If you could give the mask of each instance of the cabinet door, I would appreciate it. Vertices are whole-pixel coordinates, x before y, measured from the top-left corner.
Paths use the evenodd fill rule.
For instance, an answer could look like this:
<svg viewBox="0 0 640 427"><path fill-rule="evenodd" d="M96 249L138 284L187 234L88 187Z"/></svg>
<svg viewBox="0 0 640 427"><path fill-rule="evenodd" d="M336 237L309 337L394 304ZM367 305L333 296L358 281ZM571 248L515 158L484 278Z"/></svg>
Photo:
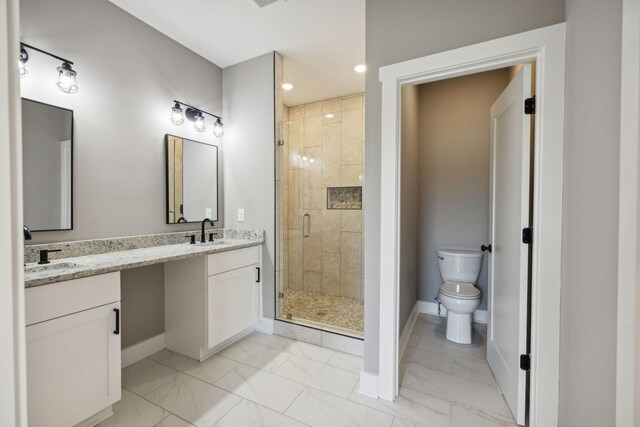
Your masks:
<svg viewBox="0 0 640 427"><path fill-rule="evenodd" d="M208 325L208 348L211 348L252 326L257 322L259 315L259 285L256 281L256 264L208 277Z"/></svg>
<svg viewBox="0 0 640 427"><path fill-rule="evenodd" d="M121 367L119 326L115 323L119 317L120 303L118 302L28 326L26 330L27 348L28 409L29 425L33 427L70 427L108 407L120 399Z"/></svg>

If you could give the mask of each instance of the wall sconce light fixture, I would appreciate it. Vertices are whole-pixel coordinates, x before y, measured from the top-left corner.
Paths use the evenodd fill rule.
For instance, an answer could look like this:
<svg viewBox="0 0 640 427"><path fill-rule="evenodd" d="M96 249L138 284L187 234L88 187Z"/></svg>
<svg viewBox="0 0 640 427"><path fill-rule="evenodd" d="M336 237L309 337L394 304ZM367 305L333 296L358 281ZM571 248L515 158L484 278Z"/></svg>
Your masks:
<svg viewBox="0 0 640 427"><path fill-rule="evenodd" d="M59 60L63 62L58 68L57 66L58 76L57 87L63 92L71 94L78 92L77 79L76 81L77 72L72 68L73 62L71 61L30 45L20 42L21 47L20 52L19 63L20 77L25 77L28 72L26 68L26 64L29 59L27 49L39 52Z"/></svg>
<svg viewBox="0 0 640 427"><path fill-rule="evenodd" d="M184 121L184 117L185 115L188 121L194 122L194 129L199 132L203 132L206 130L204 114L214 117L216 120L214 123L213 130L214 136L219 138L224 135L222 119L216 115L205 111L180 101L174 100L174 106L171 111L171 122L177 125L181 125ZM184 111L184 115L183 114L182 106L187 107Z"/></svg>

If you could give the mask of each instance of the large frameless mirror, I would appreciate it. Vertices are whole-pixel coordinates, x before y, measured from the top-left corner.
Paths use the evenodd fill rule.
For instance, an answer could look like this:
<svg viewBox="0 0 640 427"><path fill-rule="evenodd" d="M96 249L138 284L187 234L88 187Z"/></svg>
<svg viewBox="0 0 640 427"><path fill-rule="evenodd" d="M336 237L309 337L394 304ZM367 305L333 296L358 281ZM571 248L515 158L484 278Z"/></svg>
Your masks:
<svg viewBox="0 0 640 427"><path fill-rule="evenodd" d="M72 230L73 226L72 204L73 154L73 111L71 110L23 98L22 103L23 178L24 224L34 231Z"/></svg>
<svg viewBox="0 0 640 427"><path fill-rule="evenodd" d="M206 218L216 221L218 220L218 146L207 144L167 134L165 138L166 145L167 199L167 224L199 222Z"/></svg>

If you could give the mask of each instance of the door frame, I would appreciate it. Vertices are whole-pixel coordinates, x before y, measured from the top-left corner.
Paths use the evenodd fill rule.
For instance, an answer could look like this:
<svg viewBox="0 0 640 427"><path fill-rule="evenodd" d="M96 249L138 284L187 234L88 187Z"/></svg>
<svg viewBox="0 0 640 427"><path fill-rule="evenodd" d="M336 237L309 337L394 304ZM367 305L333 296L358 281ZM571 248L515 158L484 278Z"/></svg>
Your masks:
<svg viewBox="0 0 640 427"><path fill-rule="evenodd" d="M399 292L399 258L400 132L400 95L402 86L420 84L507 67L525 62L536 62L536 89L537 111L535 122L535 145L533 215L534 240L532 250L531 345L532 355L529 388L529 426L556 426L558 421L559 337L560 313L563 144L564 134L565 22L542 28L382 67L378 70L382 86L382 110L380 234L380 324L378 394L383 399L394 400L398 390Z"/></svg>
<svg viewBox="0 0 640 427"><path fill-rule="evenodd" d="M636 409L640 401L640 371L634 362L640 354L640 339L637 334L640 329L640 292L635 291L640 281L640 265L638 245L640 241L640 211L638 203L638 192L640 188L640 176L638 168L640 137L640 127L638 121L640 114L640 0L623 0L622 33L620 153L618 249L617 314L616 389L616 427L636 426L640 420L640 412Z"/></svg>
<svg viewBox="0 0 640 427"><path fill-rule="evenodd" d="M2 425L27 426L26 369L24 302L23 239L20 228L23 223L21 104L19 78L16 65L18 60L19 44L19 0L0 0L0 60L0 213L0 294L0 379L0 421Z"/></svg>

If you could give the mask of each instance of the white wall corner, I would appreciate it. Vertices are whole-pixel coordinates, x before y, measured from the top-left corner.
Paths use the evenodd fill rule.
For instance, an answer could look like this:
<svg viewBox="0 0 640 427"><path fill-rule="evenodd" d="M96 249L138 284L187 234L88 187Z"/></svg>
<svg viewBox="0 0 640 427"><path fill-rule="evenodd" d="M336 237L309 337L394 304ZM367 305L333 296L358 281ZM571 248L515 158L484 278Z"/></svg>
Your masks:
<svg viewBox="0 0 640 427"><path fill-rule="evenodd" d="M126 348L121 351L121 362L122 368L129 366L164 349L166 348L166 341L165 334L163 333L136 344L133 345Z"/></svg>
<svg viewBox="0 0 640 427"><path fill-rule="evenodd" d="M379 378L378 374L372 373L363 370L360 374L360 387L358 393L363 395L377 399L379 395Z"/></svg>
<svg viewBox="0 0 640 427"><path fill-rule="evenodd" d="M416 301L413 308L400 336L399 343L399 360L402 361L404 353L410 337L413 330L418 317L419 309L419 303L422 301Z"/></svg>
<svg viewBox="0 0 640 427"><path fill-rule="evenodd" d="M437 316L438 312L438 304L434 302L426 301L418 301L417 304L419 313L427 314ZM487 324L488 320L488 312L485 310L476 310L473 314L473 322L483 324ZM441 317L446 317L447 311L445 307L441 303L440 308L441 312L440 313Z"/></svg>
<svg viewBox="0 0 640 427"><path fill-rule="evenodd" d="M263 317L261 317L255 325L255 330L266 334L273 335L274 333L274 319Z"/></svg>

